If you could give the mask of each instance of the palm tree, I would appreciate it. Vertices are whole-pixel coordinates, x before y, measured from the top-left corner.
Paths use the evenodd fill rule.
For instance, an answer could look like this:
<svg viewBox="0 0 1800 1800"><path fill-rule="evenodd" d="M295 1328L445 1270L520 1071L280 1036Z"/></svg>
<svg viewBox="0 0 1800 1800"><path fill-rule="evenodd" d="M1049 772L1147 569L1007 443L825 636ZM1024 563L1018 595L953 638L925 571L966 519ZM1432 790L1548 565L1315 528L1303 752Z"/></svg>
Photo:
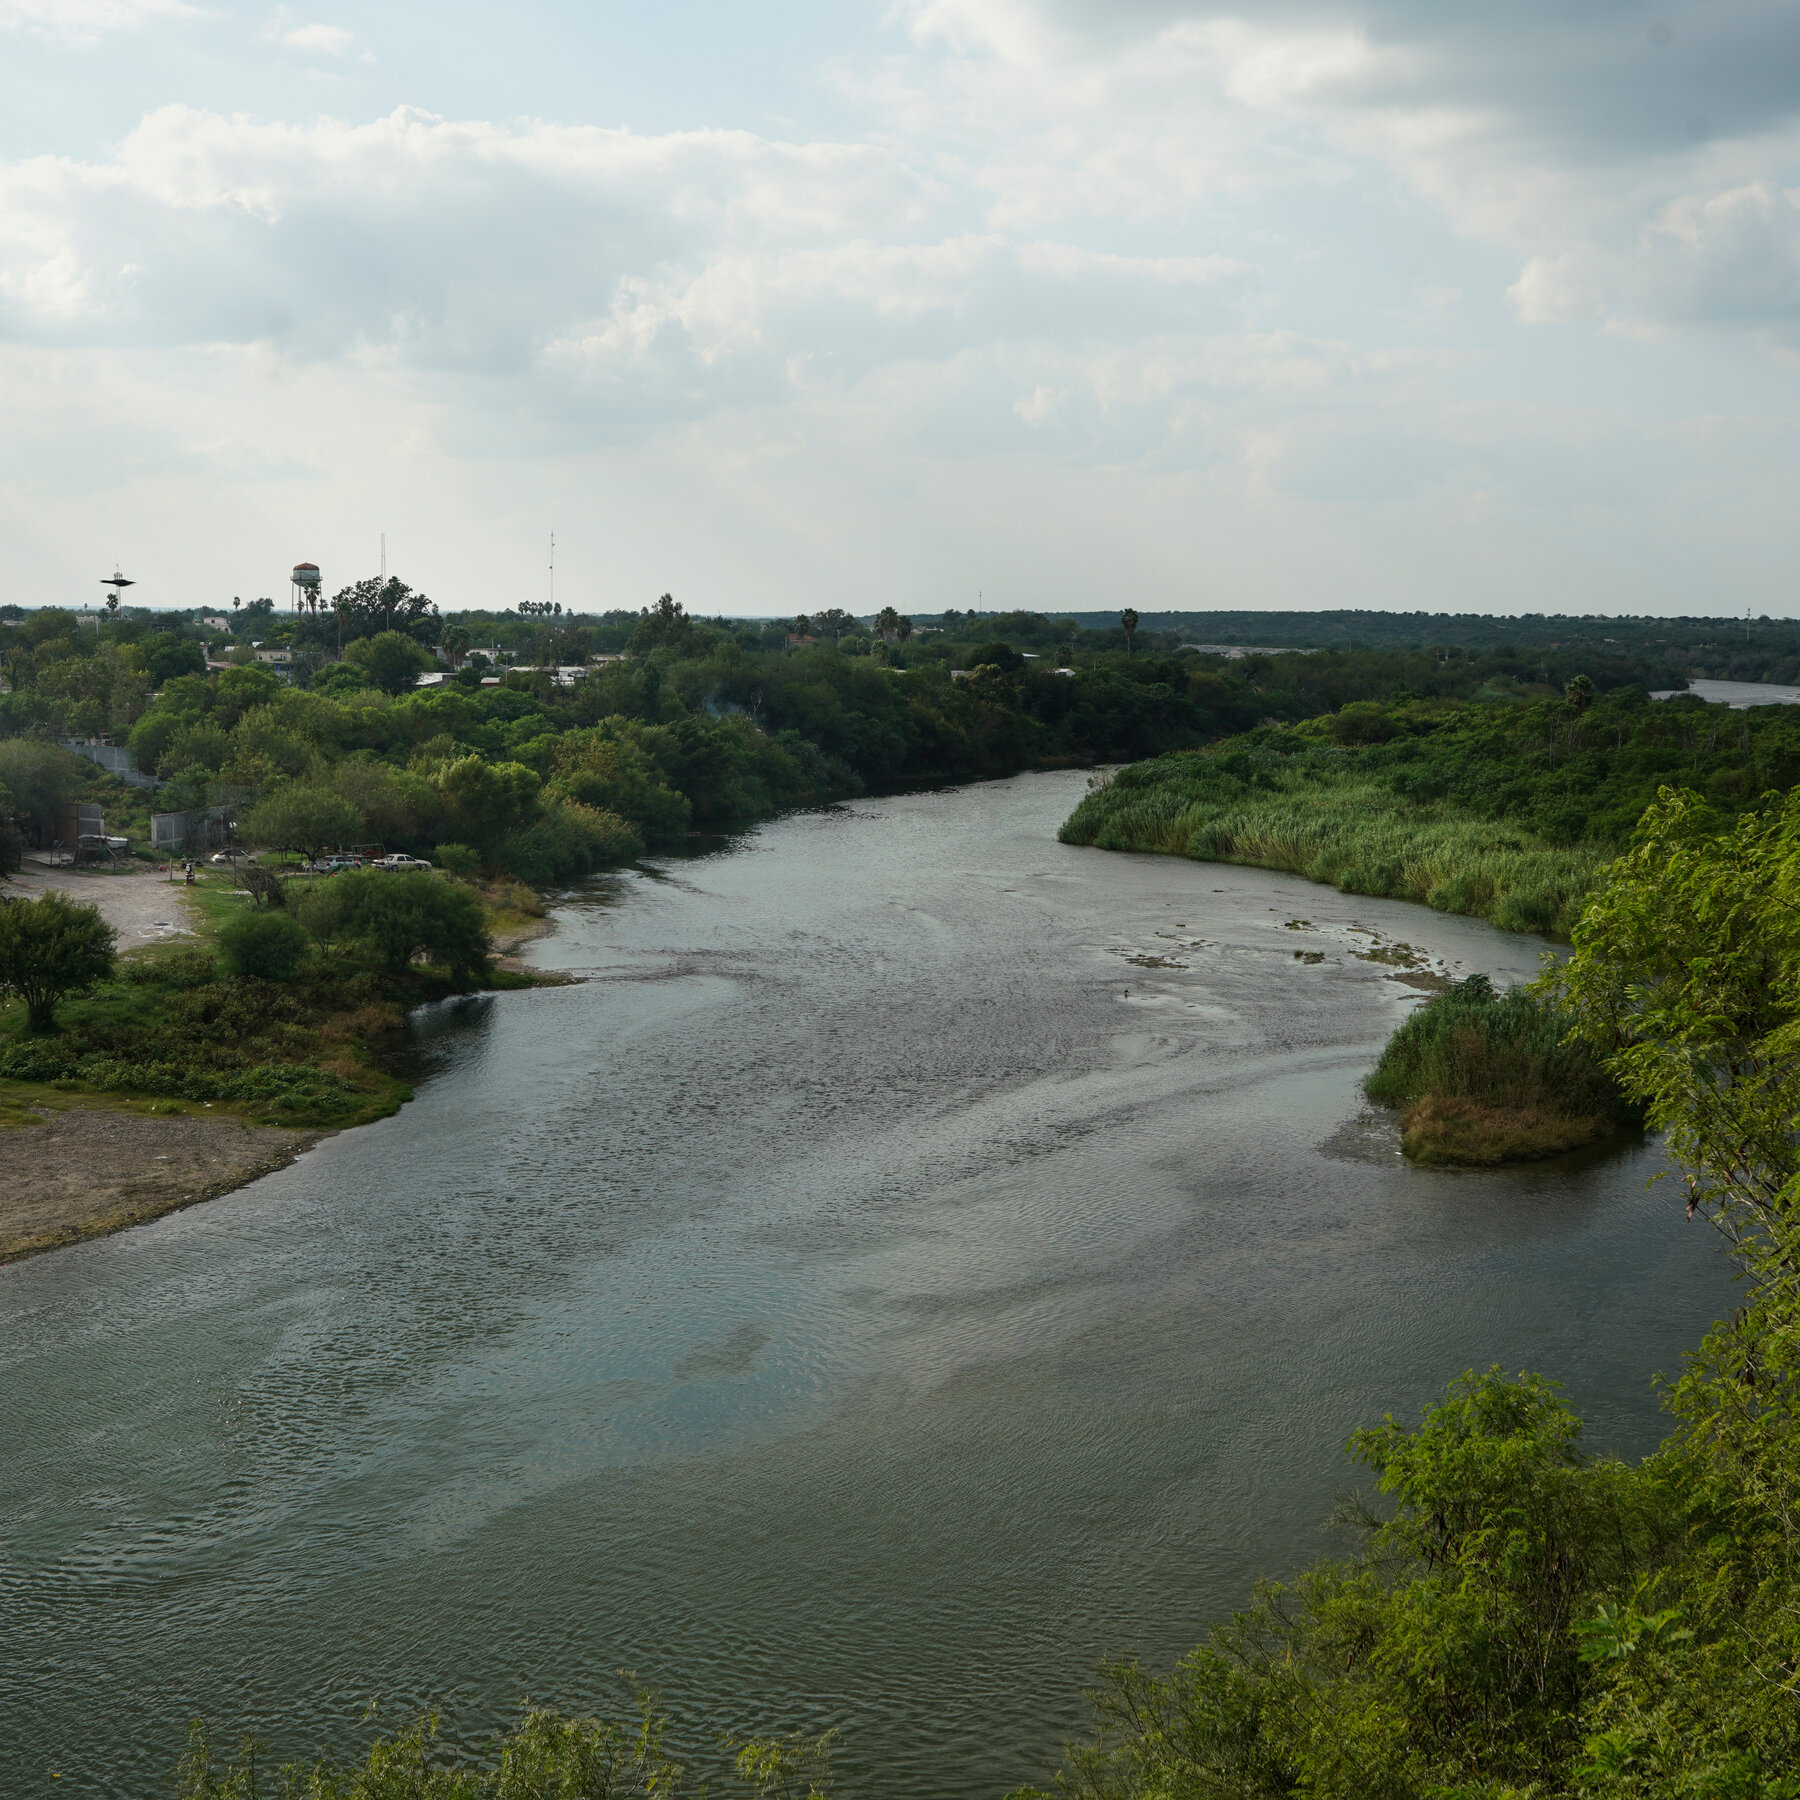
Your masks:
<svg viewBox="0 0 1800 1800"><path fill-rule="evenodd" d="M1134 609L1128 607L1121 613L1121 625L1127 639L1128 656L1133 653L1134 635L1139 623L1139 616Z"/></svg>

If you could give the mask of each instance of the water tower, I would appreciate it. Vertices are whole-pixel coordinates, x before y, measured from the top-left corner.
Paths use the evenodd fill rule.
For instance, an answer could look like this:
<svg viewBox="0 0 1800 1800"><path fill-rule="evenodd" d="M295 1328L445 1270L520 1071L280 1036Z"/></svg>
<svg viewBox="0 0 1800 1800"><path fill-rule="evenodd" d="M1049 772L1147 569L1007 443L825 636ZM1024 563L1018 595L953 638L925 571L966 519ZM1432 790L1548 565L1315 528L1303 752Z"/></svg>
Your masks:
<svg viewBox="0 0 1800 1800"><path fill-rule="evenodd" d="M309 606L316 612L321 587L321 573L318 565L308 562L301 562L294 566L291 576L294 611L297 615Z"/></svg>

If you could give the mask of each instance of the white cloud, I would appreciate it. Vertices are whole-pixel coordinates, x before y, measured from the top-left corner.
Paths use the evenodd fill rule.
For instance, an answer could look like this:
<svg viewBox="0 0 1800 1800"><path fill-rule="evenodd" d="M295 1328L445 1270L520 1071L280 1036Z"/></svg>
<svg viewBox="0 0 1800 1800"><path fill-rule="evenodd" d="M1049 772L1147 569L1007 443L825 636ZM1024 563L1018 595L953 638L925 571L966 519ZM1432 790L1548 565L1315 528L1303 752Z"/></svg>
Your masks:
<svg viewBox="0 0 1800 1800"><path fill-rule="evenodd" d="M0 0L0 33L14 32L64 46L85 47L107 36L144 27L159 20L197 18L201 10L180 0Z"/></svg>
<svg viewBox="0 0 1800 1800"><path fill-rule="evenodd" d="M352 32L340 26L316 22L284 31L279 39L284 45L297 50L335 57L348 56L354 48L356 40Z"/></svg>

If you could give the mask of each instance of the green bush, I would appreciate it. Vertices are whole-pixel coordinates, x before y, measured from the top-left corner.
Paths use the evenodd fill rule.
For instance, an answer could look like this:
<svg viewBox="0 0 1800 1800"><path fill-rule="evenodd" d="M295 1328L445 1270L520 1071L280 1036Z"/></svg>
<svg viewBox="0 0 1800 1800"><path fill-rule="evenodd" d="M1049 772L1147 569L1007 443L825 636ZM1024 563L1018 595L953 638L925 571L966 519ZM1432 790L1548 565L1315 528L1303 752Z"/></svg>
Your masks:
<svg viewBox="0 0 1800 1800"><path fill-rule="evenodd" d="M93 905L80 905L53 890L35 901L0 898L0 993L16 992L26 1005L30 1031L48 1030L55 1024L55 1008L62 997L82 991L111 973L115 963L116 936Z"/></svg>
<svg viewBox="0 0 1800 1800"><path fill-rule="evenodd" d="M632 861L643 852L644 842L634 827L619 815L553 797L531 824L506 836L495 849L495 861L525 881L542 884L576 877L602 867Z"/></svg>
<svg viewBox="0 0 1800 1800"><path fill-rule="evenodd" d="M305 882L291 898L290 912L323 948L329 949L333 939L341 933L346 910L345 876L339 875L327 879Z"/></svg>
<svg viewBox="0 0 1800 1800"><path fill-rule="evenodd" d="M218 934L218 942L230 974L274 981L288 981L299 972L311 953L311 939L303 923L284 911L256 909L242 913L227 921Z"/></svg>
<svg viewBox="0 0 1800 1800"><path fill-rule="evenodd" d="M342 938L357 944L395 973L404 971L418 954L448 967L457 981L470 982L484 974L491 949L480 902L467 887L424 872L395 873L362 871L334 877L330 885L342 910L337 929Z"/></svg>
<svg viewBox="0 0 1800 1800"><path fill-rule="evenodd" d="M436 846L432 854L439 867L451 874L465 879L474 875L480 865L479 855L472 847L458 843L444 843Z"/></svg>
<svg viewBox="0 0 1800 1800"><path fill-rule="evenodd" d="M1474 974L1418 1008L1394 1033L1364 1088L1371 1099L1392 1104L1432 1097L1469 1099L1490 1107L1513 1109L1541 1108L1573 1116L1602 1117L1623 1123L1636 1115L1612 1077L1582 1041L1566 1042L1574 1021L1521 987L1497 995L1487 976Z"/></svg>
<svg viewBox="0 0 1800 1800"><path fill-rule="evenodd" d="M165 987L182 990L203 986L216 979L218 970L213 952L199 948L183 948L133 961L122 972L124 978L134 984Z"/></svg>

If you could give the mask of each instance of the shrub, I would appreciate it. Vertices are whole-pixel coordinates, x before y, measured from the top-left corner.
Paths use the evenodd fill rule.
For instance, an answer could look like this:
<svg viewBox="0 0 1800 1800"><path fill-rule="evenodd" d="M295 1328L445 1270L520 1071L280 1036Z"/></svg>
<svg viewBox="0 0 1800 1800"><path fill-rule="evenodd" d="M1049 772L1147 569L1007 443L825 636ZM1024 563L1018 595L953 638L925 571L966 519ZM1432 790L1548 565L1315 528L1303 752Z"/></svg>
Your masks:
<svg viewBox="0 0 1800 1800"><path fill-rule="evenodd" d="M167 987L184 990L207 985L217 977L216 960L211 952L200 948L183 948L157 956L134 961L123 972L124 978L136 984Z"/></svg>
<svg viewBox="0 0 1800 1800"><path fill-rule="evenodd" d="M643 853L643 840L633 826L619 815L573 802L552 799L530 825L509 835L497 846L496 861L527 882L545 883L577 876L604 866L631 861Z"/></svg>
<svg viewBox="0 0 1800 1800"><path fill-rule="evenodd" d="M311 950L311 939L302 922L283 911L256 909L235 916L220 929L218 941L229 971L236 976L278 981L290 980L306 962Z"/></svg>
<svg viewBox="0 0 1800 1800"><path fill-rule="evenodd" d="M451 874L464 879L471 877L477 871L481 860L476 851L468 845L457 843L446 843L436 846L434 856L439 866Z"/></svg>
<svg viewBox="0 0 1800 1800"><path fill-rule="evenodd" d="M257 906L284 907L286 898L285 885L280 877L270 870L248 865L239 872L240 884Z"/></svg>
<svg viewBox="0 0 1800 1800"><path fill-rule="evenodd" d="M0 992L15 991L26 1004L30 1031L48 1030L55 1024L55 1007L64 996L81 991L110 974L115 964L116 935L92 905L77 904L54 890L33 901L0 898Z"/></svg>
<svg viewBox="0 0 1800 1800"><path fill-rule="evenodd" d="M1474 974L1421 1006L1393 1035L1364 1088L1377 1101L1414 1103L1405 1123L1407 1151L1419 1160L1488 1163L1554 1153L1636 1122L1639 1115L1584 1042L1567 1041L1574 1021L1524 987L1497 994L1487 976Z"/></svg>
<svg viewBox="0 0 1800 1800"><path fill-rule="evenodd" d="M457 981L476 980L484 971L491 948L480 903L470 889L423 872L387 873L365 871L335 877L331 885L342 897L341 936L359 944L394 972L404 971L417 954L448 966Z"/></svg>
<svg viewBox="0 0 1800 1800"><path fill-rule="evenodd" d="M346 908L344 876L337 876L330 879L305 883L292 900L291 912L318 943L327 950L342 929Z"/></svg>

